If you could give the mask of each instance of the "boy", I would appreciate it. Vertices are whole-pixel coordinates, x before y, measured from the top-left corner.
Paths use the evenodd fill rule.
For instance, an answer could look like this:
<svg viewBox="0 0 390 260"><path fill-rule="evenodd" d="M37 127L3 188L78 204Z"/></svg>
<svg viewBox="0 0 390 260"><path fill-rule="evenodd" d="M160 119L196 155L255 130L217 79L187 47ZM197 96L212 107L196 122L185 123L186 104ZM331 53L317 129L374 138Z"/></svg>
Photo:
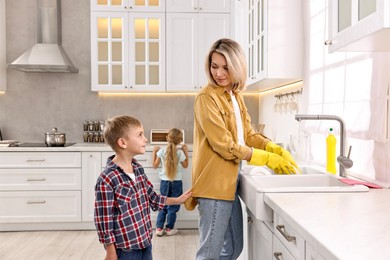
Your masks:
<svg viewBox="0 0 390 260"><path fill-rule="evenodd" d="M106 121L104 132L104 137L107 144L115 151L115 155L108 158L107 166L98 178L95 188L95 217L94 219L100 242L104 244L106 251L106 260L111 259L152 259L152 248L151 244L152 234L152 226L150 218L150 208L155 211L162 210L165 205L171 205L182 204L192 194L189 190L179 197L175 198L169 198L165 196L159 195L153 190L153 186L146 176L142 167L134 158L135 155L144 154L147 141L144 135L142 123L137 119L129 116L118 116Z"/></svg>

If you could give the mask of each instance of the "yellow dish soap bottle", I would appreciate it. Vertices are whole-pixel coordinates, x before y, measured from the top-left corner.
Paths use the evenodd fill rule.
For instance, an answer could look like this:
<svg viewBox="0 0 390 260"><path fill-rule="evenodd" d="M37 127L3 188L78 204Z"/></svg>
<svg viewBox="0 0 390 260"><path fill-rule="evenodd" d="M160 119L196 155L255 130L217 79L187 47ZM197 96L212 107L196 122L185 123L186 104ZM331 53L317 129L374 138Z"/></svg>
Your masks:
<svg viewBox="0 0 390 260"><path fill-rule="evenodd" d="M334 174L336 174L336 139L333 133L333 128L330 128L328 135L326 139L327 156L326 161L326 168L327 172Z"/></svg>

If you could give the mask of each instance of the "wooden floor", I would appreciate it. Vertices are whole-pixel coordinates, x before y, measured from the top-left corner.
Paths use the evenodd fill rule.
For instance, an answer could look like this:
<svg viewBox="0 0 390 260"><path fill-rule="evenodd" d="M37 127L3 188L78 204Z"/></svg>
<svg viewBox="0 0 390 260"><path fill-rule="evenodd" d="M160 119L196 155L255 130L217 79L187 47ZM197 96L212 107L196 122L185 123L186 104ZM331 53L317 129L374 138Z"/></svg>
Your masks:
<svg viewBox="0 0 390 260"><path fill-rule="evenodd" d="M105 253L103 246L99 242L97 236L96 231L40 231L32 232L0 232L0 260L26 259L31 260L37 259L42 260L67 259L77 260L81 259L85 260L89 259L94 260L104 259ZM198 230L194 229L188 230L181 229L177 235L158 237L154 234L152 243L153 247L153 260L186 260L195 258L195 253L199 243Z"/></svg>

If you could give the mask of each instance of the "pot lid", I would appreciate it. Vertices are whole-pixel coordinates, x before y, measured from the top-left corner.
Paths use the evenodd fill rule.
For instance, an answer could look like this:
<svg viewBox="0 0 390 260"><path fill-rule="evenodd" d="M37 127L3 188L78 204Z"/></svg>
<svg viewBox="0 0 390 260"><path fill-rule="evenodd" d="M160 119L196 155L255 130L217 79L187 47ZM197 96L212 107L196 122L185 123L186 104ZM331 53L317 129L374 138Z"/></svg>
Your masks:
<svg viewBox="0 0 390 260"><path fill-rule="evenodd" d="M55 127L54 126L50 132L46 132L47 135L63 135L66 133L59 133L57 128Z"/></svg>

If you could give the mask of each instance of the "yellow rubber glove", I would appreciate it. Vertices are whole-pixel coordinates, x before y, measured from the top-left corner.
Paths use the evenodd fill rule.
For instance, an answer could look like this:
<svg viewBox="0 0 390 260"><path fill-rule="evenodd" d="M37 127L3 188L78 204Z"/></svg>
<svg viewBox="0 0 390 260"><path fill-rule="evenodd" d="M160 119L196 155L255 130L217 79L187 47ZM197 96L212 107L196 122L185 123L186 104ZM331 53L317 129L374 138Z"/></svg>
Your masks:
<svg viewBox="0 0 390 260"><path fill-rule="evenodd" d="M266 165L267 166L273 170L276 174L295 174L296 172L294 166L290 164L290 162L285 159L277 154L258 149L254 149L252 153L252 156L250 161L249 164L253 165L262 166Z"/></svg>
<svg viewBox="0 0 390 260"><path fill-rule="evenodd" d="M301 171L293 158L289 152L280 146L272 142L268 142L265 150L269 152L274 153L282 157L288 161L300 172L302 172Z"/></svg>

